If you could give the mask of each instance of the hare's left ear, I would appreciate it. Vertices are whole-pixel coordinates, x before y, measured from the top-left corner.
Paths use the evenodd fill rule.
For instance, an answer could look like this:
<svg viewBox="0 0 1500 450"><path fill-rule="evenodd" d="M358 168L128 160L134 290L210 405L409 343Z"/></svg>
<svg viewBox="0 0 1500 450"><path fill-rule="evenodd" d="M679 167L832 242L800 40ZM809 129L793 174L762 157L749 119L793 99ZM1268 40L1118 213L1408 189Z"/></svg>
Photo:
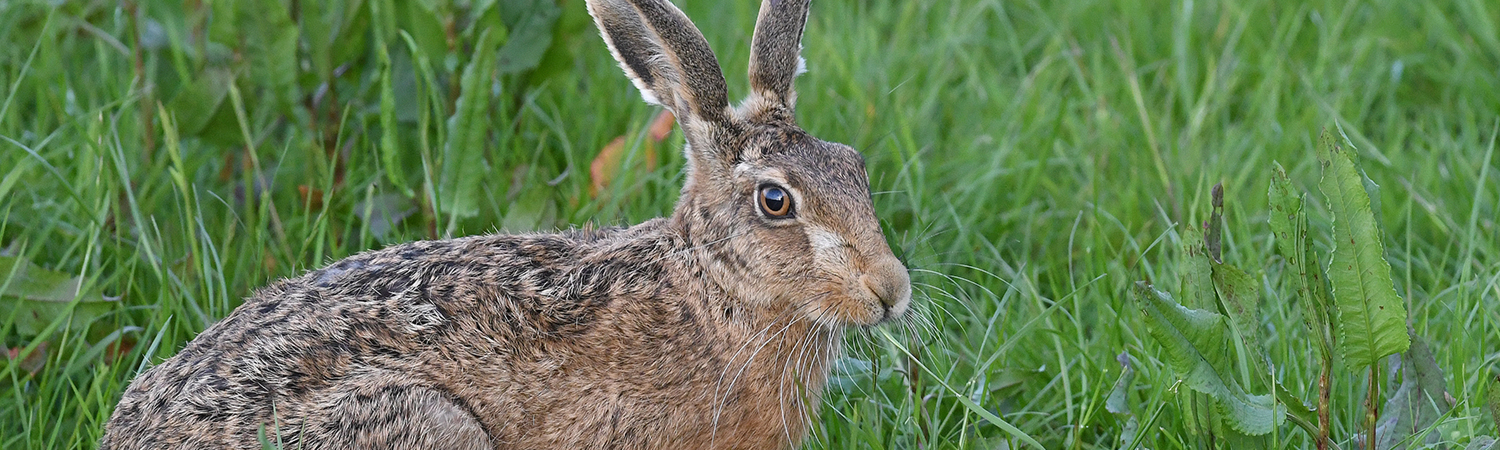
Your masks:
<svg viewBox="0 0 1500 450"><path fill-rule="evenodd" d="M807 18L810 0L763 0L753 36L749 70L749 78L753 97L757 97L768 106L780 106L789 115L793 111L795 101L794 78L805 70L805 64L800 54L802 38Z"/></svg>

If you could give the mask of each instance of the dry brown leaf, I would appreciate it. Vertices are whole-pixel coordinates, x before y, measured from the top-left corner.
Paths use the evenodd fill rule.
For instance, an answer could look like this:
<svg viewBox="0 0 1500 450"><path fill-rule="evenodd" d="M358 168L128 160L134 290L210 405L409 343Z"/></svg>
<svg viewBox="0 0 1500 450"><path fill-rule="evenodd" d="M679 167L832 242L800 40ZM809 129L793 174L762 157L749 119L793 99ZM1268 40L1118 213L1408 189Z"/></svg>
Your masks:
<svg viewBox="0 0 1500 450"><path fill-rule="evenodd" d="M321 211L323 207L324 192L320 189L312 188L307 185L298 185L299 203L308 207L310 211Z"/></svg>
<svg viewBox="0 0 1500 450"><path fill-rule="evenodd" d="M622 135L615 138L603 147L590 164L590 197L596 197L618 176L625 158L627 136ZM648 139L643 150L643 161L638 163L631 169L641 172L649 172L657 167L657 153L654 146L670 135L675 123L675 117L668 111L663 110L653 120L646 130Z"/></svg>
<svg viewBox="0 0 1500 450"><path fill-rule="evenodd" d="M6 349L6 356L8 360L13 361L21 368L33 376L45 365L47 358L47 349L49 342L41 342L34 350L19 361L14 361L21 357L20 353L24 349L20 347L12 347Z"/></svg>
<svg viewBox="0 0 1500 450"><path fill-rule="evenodd" d="M670 111L662 110L653 121L648 130L649 136L653 142L659 142L665 139L671 132L675 123L675 117Z"/></svg>
<svg viewBox="0 0 1500 450"><path fill-rule="evenodd" d="M622 157L626 136L619 136L603 147L590 164L590 197L597 197L598 193L603 191L608 184L617 174Z"/></svg>

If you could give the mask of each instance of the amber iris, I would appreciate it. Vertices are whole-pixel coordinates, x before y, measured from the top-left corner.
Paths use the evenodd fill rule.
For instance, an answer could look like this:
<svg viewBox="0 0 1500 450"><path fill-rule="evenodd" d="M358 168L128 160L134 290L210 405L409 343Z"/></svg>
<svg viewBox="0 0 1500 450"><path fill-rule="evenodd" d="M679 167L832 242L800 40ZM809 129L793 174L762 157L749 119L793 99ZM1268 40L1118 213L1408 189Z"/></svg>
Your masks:
<svg viewBox="0 0 1500 450"><path fill-rule="evenodd" d="M759 194L759 205L763 213L774 218L783 218L790 217L792 212L792 200L786 191L782 187L771 185L760 187Z"/></svg>

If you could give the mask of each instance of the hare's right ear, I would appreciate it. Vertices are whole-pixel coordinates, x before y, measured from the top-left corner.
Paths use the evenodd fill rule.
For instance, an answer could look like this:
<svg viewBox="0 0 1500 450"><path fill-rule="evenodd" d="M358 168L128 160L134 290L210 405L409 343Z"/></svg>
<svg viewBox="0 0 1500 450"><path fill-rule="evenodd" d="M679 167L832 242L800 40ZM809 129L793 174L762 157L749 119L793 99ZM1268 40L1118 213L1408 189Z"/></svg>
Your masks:
<svg viewBox="0 0 1500 450"><path fill-rule="evenodd" d="M749 71L752 96L761 99L763 107L779 107L789 115L794 108L795 99L794 78L805 71L805 63L800 54L801 42L807 19L810 0L763 0L753 35Z"/></svg>
<svg viewBox="0 0 1500 450"><path fill-rule="evenodd" d="M722 125L728 118L728 102L725 81L716 58L702 34L680 10L666 0L586 0L587 8L614 56L648 102L664 106L685 123L701 119Z"/></svg>

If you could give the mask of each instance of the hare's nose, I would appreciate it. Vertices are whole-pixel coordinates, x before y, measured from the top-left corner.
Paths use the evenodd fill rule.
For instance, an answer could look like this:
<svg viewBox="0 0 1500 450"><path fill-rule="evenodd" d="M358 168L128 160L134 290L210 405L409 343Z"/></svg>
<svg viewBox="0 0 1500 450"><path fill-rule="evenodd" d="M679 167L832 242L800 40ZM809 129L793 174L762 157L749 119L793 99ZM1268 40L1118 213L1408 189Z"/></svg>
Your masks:
<svg viewBox="0 0 1500 450"><path fill-rule="evenodd" d="M861 276L861 280L865 285L879 300L886 310L886 316L890 318L897 317L904 313L909 303L911 294L910 279L905 267L892 256Z"/></svg>

